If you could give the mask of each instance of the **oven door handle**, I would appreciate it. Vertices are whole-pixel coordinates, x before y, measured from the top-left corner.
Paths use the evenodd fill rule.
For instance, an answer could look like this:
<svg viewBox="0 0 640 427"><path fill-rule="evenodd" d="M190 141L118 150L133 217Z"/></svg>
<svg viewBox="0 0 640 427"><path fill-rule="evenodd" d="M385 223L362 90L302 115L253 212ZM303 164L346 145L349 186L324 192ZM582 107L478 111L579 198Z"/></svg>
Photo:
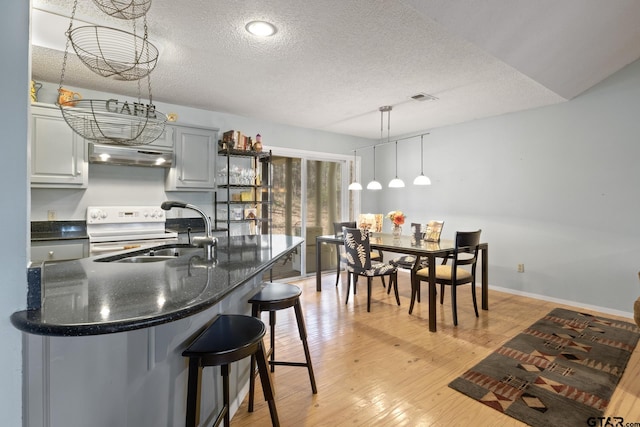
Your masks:
<svg viewBox="0 0 640 427"><path fill-rule="evenodd" d="M131 245L109 246L95 246L91 247L91 252L93 253L97 253L110 252L131 249L140 248L141 246L140 244L136 244L135 245Z"/></svg>

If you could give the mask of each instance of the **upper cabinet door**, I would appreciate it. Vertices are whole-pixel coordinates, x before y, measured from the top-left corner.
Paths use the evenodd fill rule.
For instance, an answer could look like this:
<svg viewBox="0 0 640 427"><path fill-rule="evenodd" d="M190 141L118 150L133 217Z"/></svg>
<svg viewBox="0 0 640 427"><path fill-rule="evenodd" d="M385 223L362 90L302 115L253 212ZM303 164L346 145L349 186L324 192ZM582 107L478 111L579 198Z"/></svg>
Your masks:
<svg viewBox="0 0 640 427"><path fill-rule="evenodd" d="M31 135L31 151L30 155L31 165L30 181L32 187L59 188L86 188L88 184L88 168L86 143L84 139L73 131L64 120L58 108L32 106Z"/></svg>
<svg viewBox="0 0 640 427"><path fill-rule="evenodd" d="M215 164L217 141L217 129L211 129L180 126L175 126L175 161L167 176L166 191L215 191Z"/></svg>

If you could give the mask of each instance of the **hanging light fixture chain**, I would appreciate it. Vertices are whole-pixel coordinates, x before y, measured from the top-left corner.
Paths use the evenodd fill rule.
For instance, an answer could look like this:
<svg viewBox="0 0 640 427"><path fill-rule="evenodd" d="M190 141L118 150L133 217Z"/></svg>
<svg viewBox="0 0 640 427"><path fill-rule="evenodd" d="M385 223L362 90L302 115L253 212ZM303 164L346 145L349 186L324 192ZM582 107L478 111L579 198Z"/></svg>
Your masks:
<svg viewBox="0 0 640 427"><path fill-rule="evenodd" d="M74 0L74 2L70 19L69 26L66 33L65 33L67 37L64 54L59 87L58 93L63 85L66 67L70 42L70 36L77 7L77 0Z"/></svg>
<svg viewBox="0 0 640 427"><path fill-rule="evenodd" d="M144 49L146 50L147 58L147 70L148 68L147 78L149 98L149 104L151 105L153 104L152 99L151 81L150 76L151 73L150 66L149 49ZM148 43L148 26L146 17L146 13L143 17L144 29L144 42L142 43Z"/></svg>

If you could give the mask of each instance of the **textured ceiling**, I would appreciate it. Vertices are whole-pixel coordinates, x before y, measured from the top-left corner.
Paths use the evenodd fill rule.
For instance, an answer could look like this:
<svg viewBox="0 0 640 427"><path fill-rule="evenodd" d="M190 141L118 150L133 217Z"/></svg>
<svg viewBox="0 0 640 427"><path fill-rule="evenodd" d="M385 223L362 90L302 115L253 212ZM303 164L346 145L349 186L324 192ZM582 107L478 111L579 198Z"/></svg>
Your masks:
<svg viewBox="0 0 640 427"><path fill-rule="evenodd" d="M259 2L252 0L153 0L148 16L150 40L162 49L158 65L151 75L154 100L251 117L289 125L372 138L380 138L380 106L392 105L391 136L411 134L445 125L553 104L575 97L640 56L640 2L635 0L319 0L275 0ZM54 48L34 45L37 38L46 41L60 35L62 43L73 3L69 0L32 0L34 10L33 33L33 79L58 83L64 53ZM64 84L137 97L137 85L97 76L70 54ZM131 31L133 23L107 17L89 0L78 0L76 19ZM269 39L257 39L244 31L245 23L260 18L274 23L279 31ZM436 96L436 101L416 102L409 97L421 92ZM47 19L62 14L61 25Z"/></svg>

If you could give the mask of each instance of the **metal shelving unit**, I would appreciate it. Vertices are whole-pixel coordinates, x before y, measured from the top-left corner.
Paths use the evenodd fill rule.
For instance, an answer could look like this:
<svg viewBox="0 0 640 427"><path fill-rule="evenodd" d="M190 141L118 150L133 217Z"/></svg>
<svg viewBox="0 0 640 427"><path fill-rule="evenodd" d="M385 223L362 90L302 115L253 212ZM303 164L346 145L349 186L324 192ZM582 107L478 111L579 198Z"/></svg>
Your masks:
<svg viewBox="0 0 640 427"><path fill-rule="evenodd" d="M226 158L226 162L218 162L225 167L218 171L219 182L215 196L215 219L216 227L226 227L228 236L239 234L271 234L272 216L271 151L249 151L226 148L218 151L218 156Z"/></svg>

